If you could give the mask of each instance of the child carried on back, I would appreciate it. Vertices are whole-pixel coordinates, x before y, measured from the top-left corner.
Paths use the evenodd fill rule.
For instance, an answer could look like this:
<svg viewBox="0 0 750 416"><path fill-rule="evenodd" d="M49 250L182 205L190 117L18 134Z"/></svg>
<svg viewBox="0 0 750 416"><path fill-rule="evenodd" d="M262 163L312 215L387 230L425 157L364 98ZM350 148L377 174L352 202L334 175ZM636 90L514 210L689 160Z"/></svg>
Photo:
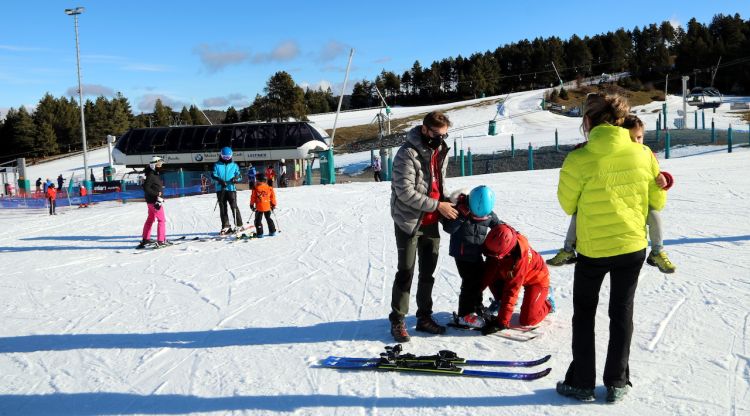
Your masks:
<svg viewBox="0 0 750 416"><path fill-rule="evenodd" d="M662 224L660 213L656 210L649 209L646 225L648 225L652 249L647 259L647 264L657 267L664 273L674 273L677 267L672 263L663 249ZM575 244L577 237L577 229L576 225L577 215L572 215L563 246L554 257L547 260L547 264L554 266L559 266L576 262ZM631 140L636 143L643 144L644 132L644 124L636 115L628 115L621 126L628 130ZM658 186L666 191L670 189L674 182L672 175L662 170L655 179ZM584 147L585 142L578 146Z"/></svg>

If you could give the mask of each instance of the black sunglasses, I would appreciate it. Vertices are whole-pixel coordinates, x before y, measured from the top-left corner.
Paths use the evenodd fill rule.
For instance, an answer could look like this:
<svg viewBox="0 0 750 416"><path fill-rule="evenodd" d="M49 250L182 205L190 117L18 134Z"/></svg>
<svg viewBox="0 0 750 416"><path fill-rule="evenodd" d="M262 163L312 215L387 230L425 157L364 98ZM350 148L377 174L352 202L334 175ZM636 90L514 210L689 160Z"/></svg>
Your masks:
<svg viewBox="0 0 750 416"><path fill-rule="evenodd" d="M441 140L444 140L449 137L449 134L448 133L442 134L440 134L431 129L428 129L429 133L430 133L430 137L435 138L437 138Z"/></svg>

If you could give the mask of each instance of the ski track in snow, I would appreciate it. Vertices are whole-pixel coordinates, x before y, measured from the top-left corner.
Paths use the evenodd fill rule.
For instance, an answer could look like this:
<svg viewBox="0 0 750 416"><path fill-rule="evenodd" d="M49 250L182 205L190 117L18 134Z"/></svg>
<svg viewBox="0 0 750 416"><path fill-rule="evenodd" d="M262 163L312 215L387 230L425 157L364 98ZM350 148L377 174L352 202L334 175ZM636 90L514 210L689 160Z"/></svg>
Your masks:
<svg viewBox="0 0 750 416"><path fill-rule="evenodd" d="M673 306L665 318L660 322L656 331L652 339L648 344L647 349L653 352L657 346L662 337L667 326L670 322L675 314L682 304L687 300L683 297Z"/></svg>

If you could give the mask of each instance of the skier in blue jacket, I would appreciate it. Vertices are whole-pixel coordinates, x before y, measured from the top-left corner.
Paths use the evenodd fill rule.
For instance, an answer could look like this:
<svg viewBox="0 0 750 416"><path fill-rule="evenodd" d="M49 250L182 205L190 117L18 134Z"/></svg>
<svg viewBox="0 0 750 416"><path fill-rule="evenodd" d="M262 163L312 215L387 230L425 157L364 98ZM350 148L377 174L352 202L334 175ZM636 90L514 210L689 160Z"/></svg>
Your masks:
<svg viewBox="0 0 750 416"><path fill-rule="evenodd" d="M222 224L222 228L220 234L227 234L233 231L230 224L226 204L228 202L233 214L236 227L240 228L243 224L239 208L237 206L236 188L235 184L241 180L241 173L238 165L232 161L232 149L228 147L221 148L219 160L214 165L212 179L217 182L216 186L218 203L220 207L220 215Z"/></svg>
<svg viewBox="0 0 750 416"><path fill-rule="evenodd" d="M248 183L251 190L254 189L255 185L257 172L256 173L256 168L250 163L247 171Z"/></svg>

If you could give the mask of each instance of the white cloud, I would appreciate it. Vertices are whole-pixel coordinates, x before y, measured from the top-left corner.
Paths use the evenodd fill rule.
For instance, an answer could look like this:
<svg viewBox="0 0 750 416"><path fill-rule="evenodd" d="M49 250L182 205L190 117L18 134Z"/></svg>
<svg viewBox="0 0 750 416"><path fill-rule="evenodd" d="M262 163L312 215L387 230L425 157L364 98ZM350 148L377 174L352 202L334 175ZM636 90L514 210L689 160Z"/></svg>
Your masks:
<svg viewBox="0 0 750 416"><path fill-rule="evenodd" d="M134 63L132 64L128 64L122 67L123 70L131 71L144 72L168 72L172 70L166 65L154 64L144 64Z"/></svg>
<svg viewBox="0 0 750 416"><path fill-rule="evenodd" d="M163 104L170 107L175 111L179 111L184 106L188 106L190 105L184 102L162 94L148 94L141 97L141 99L138 104L138 109L144 112L152 112L157 99L160 99Z"/></svg>
<svg viewBox="0 0 750 416"><path fill-rule="evenodd" d="M82 84L84 96L103 96L107 97L115 95L115 91L108 87L102 85L94 84ZM78 87L71 87L66 90L66 96L78 96Z"/></svg>
<svg viewBox="0 0 750 416"><path fill-rule="evenodd" d="M393 58L389 56L385 56L375 60L373 62L378 64L390 62L392 59Z"/></svg>
<svg viewBox="0 0 750 416"><path fill-rule="evenodd" d="M678 17L673 15L669 20L669 22L672 26L672 27L676 29L679 27L683 27L683 26L679 18Z"/></svg>
<svg viewBox="0 0 750 416"><path fill-rule="evenodd" d="M296 42L289 40L290 41L285 41L276 46L270 53L260 53L253 55L252 62L257 64L271 62L283 62L292 60L300 54L299 48Z"/></svg>
<svg viewBox="0 0 750 416"><path fill-rule="evenodd" d="M246 95L238 93L234 93L223 97L215 97L207 98L202 101L202 105L205 107L220 107L225 108L229 106L240 107L244 108L250 104L248 97Z"/></svg>
<svg viewBox="0 0 750 416"><path fill-rule="evenodd" d="M13 45L0 45L0 50L4 50L18 52L35 51L39 51L43 49L39 48L33 47L28 47Z"/></svg>
<svg viewBox="0 0 750 416"><path fill-rule="evenodd" d="M205 65L209 72L214 73L228 66L240 64L244 62L248 59L249 55L247 52L240 50L222 50L225 46L210 46L206 44L201 44L193 47L193 52L199 55L201 62Z"/></svg>
<svg viewBox="0 0 750 416"><path fill-rule="evenodd" d="M328 62L333 60L342 55L346 55L346 53L350 48L349 46L334 40L331 40L324 45L318 55L317 60L319 62Z"/></svg>
<svg viewBox="0 0 750 416"><path fill-rule="evenodd" d="M321 89L324 91L330 88L331 88L333 92L333 86L331 82L327 80L321 80L316 83L312 83L304 82L299 85L303 89L307 89L316 90ZM340 85L339 88L340 90Z"/></svg>

